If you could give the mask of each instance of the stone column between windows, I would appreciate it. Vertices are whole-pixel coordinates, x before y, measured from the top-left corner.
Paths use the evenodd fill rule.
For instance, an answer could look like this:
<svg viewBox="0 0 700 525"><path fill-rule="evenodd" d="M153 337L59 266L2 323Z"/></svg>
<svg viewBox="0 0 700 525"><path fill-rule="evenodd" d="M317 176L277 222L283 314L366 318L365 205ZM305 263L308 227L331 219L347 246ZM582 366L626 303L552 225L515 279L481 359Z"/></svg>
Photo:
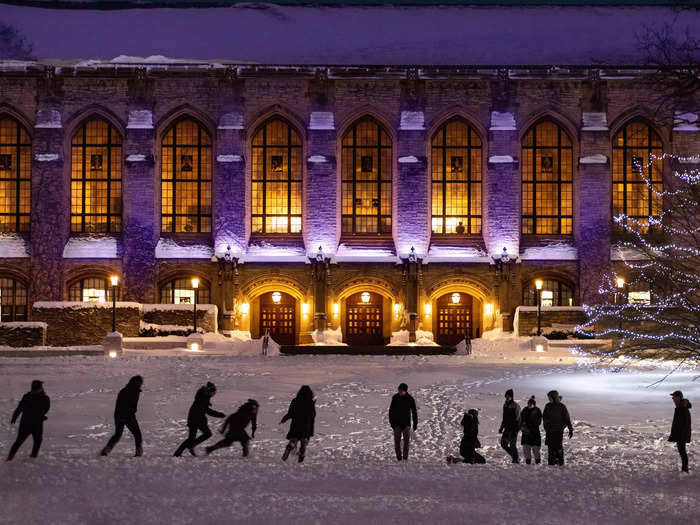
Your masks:
<svg viewBox="0 0 700 525"><path fill-rule="evenodd" d="M150 110L133 109L129 113L125 141L125 171L122 184L123 218L123 288L122 299L147 303L158 302L156 291L157 272L156 267L155 250L160 230L160 211L157 206L160 201L159 195L160 187L155 169L154 154L156 150L155 133L152 123L152 115Z"/></svg>
<svg viewBox="0 0 700 525"><path fill-rule="evenodd" d="M583 124L580 135L580 156L573 186L574 212L574 237L578 251L579 300L581 304L592 304L600 301L598 289L602 276L610 270L611 235L612 229L611 206L612 193L611 144L605 113L584 113Z"/></svg>
<svg viewBox="0 0 700 525"><path fill-rule="evenodd" d="M29 301L53 300L63 300L63 250L69 236L70 222L70 196L69 179L64 170L64 130L61 124L60 108L43 108L38 111L32 142L31 209L30 242L31 252Z"/></svg>
<svg viewBox="0 0 700 525"><path fill-rule="evenodd" d="M488 137L488 159L484 185L483 234L486 250L490 256L501 256L505 247L510 256L515 257L519 252L520 244L521 196L521 178L519 162L520 146L513 113L493 111ZM515 308L519 303L518 294L510 288L518 285L519 267L515 265L508 279L497 280L499 288L498 293L503 330L508 331L512 329L512 318Z"/></svg>

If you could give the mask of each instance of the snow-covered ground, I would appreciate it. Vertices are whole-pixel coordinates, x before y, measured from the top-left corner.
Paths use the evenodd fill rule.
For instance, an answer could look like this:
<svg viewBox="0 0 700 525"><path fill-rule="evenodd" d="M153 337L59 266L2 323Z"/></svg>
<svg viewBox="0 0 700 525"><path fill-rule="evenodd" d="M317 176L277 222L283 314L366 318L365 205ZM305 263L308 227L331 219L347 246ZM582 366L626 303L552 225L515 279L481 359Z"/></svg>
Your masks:
<svg viewBox="0 0 700 525"><path fill-rule="evenodd" d="M539 355L523 351L498 351L498 341L484 342L475 356L385 357L331 356L260 357L170 352L129 352L120 360L97 357L0 358L0 455L6 455L16 428L9 425L10 414L33 378L42 379L53 402L39 459L27 460L30 443L26 443L13 463L0 463L0 523L104 524L121 523L488 523L519 524L700 523L700 508L697 446L691 443L691 476L681 476L676 450L667 440L673 408L669 392L681 388L692 401L700 396L697 370L681 369L659 385L649 386L673 369L673 364L602 365L557 354ZM543 407L548 389L559 389L574 418L575 436L566 442L566 467L510 465L497 443L503 392L512 387L521 403L534 393ZM262 403L251 457L243 459L238 445L206 457L171 457L185 433L185 417L195 389L209 379L219 386L213 407L228 413L250 396ZM317 396L317 427L304 464L280 461L287 427L278 424L297 388L308 382ZM145 457L133 458L133 442L128 432L109 458L97 456L112 431L113 399L130 376L139 373L146 378L138 415L145 438ZM419 406L419 424L409 463L396 463L386 415L390 397L400 381L406 381ZM487 465L446 465L445 456L457 452L462 411L473 407L481 410L480 436Z"/></svg>

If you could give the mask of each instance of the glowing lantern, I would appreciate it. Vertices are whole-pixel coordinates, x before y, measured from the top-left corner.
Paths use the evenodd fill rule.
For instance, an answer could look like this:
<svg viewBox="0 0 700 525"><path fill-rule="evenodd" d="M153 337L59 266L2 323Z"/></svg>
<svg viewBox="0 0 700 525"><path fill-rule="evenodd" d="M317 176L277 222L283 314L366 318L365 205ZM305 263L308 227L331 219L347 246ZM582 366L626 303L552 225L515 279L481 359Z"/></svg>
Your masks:
<svg viewBox="0 0 700 525"><path fill-rule="evenodd" d="M281 302L281 293L279 292L273 292L272 295L272 299L273 303L278 304Z"/></svg>
<svg viewBox="0 0 700 525"><path fill-rule="evenodd" d="M361 301L364 303L369 303L371 297L369 292L363 292L361 295Z"/></svg>
<svg viewBox="0 0 700 525"><path fill-rule="evenodd" d="M451 296L451 300L453 304L459 304L461 300L461 295L458 293L453 293Z"/></svg>

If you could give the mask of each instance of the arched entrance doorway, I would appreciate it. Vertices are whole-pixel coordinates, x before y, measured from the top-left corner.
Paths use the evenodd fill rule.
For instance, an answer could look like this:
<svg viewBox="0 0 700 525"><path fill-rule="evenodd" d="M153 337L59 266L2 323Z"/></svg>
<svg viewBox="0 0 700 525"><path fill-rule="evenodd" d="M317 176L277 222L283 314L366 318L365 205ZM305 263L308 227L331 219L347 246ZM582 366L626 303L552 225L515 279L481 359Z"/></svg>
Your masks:
<svg viewBox="0 0 700 525"><path fill-rule="evenodd" d="M349 296L346 301L346 324L345 331L347 344L352 345L384 345L383 330L383 325L382 296L378 293L363 291Z"/></svg>
<svg viewBox="0 0 700 525"><path fill-rule="evenodd" d="M473 299L471 295L461 292L451 292L443 295L437 299L436 304L437 308L435 338L437 343L443 345L454 345L458 343L463 339L473 337Z"/></svg>
<svg viewBox="0 0 700 525"><path fill-rule="evenodd" d="M272 339L280 345L292 345L296 344L295 337L295 321L296 299L290 295L284 292L275 291L262 294L260 297L260 335L263 336L268 330Z"/></svg>

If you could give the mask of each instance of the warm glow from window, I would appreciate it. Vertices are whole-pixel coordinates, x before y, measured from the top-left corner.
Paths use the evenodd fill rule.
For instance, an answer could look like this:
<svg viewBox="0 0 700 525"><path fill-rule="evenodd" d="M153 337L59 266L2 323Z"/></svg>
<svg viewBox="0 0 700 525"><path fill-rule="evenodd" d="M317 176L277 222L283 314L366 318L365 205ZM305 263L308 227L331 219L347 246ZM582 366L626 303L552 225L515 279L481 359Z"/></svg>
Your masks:
<svg viewBox="0 0 700 525"><path fill-rule="evenodd" d="M6 117L0 120L0 233L13 232L28 232L30 227L31 171L31 141L25 129L14 119Z"/></svg>
<svg viewBox="0 0 700 525"><path fill-rule="evenodd" d="M172 125L163 136L161 147L161 228L163 232L188 233L211 232L211 185L212 163L212 145L210 136L203 126L191 118L184 118Z"/></svg>
<svg viewBox="0 0 700 525"><path fill-rule="evenodd" d="M261 126L256 133L252 142L252 233L297 233L301 232L303 162L301 140L297 131L284 120L278 117L274 117Z"/></svg>
<svg viewBox="0 0 700 525"><path fill-rule="evenodd" d="M651 298L650 291L630 291L628 294L628 302L632 304L651 305Z"/></svg>
<svg viewBox="0 0 700 525"><path fill-rule="evenodd" d="M95 302L104 303L106 300L106 292L104 289L84 288L83 291L83 302Z"/></svg>
<svg viewBox="0 0 700 525"><path fill-rule="evenodd" d="M369 303L371 297L369 292L363 292L361 295L361 301L364 303Z"/></svg>
<svg viewBox="0 0 700 525"><path fill-rule="evenodd" d="M111 124L102 119L94 119L86 122L78 129L72 140L71 157L71 231L77 233L113 233L121 231L122 140L120 134Z"/></svg>
<svg viewBox="0 0 700 525"><path fill-rule="evenodd" d="M554 293L550 290L542 290L541 295L541 305L545 307L549 307L554 306L553 302L554 298Z"/></svg>
<svg viewBox="0 0 700 525"><path fill-rule="evenodd" d="M551 121L542 121L531 128L523 139L522 150L522 233L539 235L556 234L568 235L572 234L573 214L573 151L572 142L562 127Z"/></svg>
<svg viewBox="0 0 700 525"><path fill-rule="evenodd" d="M481 185L482 163L482 144L480 138L468 124L459 120L453 120L444 125L434 136L431 144L432 232L438 234L472 235L481 233Z"/></svg>
<svg viewBox="0 0 700 525"><path fill-rule="evenodd" d="M175 289L175 299L174 304L194 304L194 290L190 289Z"/></svg>

